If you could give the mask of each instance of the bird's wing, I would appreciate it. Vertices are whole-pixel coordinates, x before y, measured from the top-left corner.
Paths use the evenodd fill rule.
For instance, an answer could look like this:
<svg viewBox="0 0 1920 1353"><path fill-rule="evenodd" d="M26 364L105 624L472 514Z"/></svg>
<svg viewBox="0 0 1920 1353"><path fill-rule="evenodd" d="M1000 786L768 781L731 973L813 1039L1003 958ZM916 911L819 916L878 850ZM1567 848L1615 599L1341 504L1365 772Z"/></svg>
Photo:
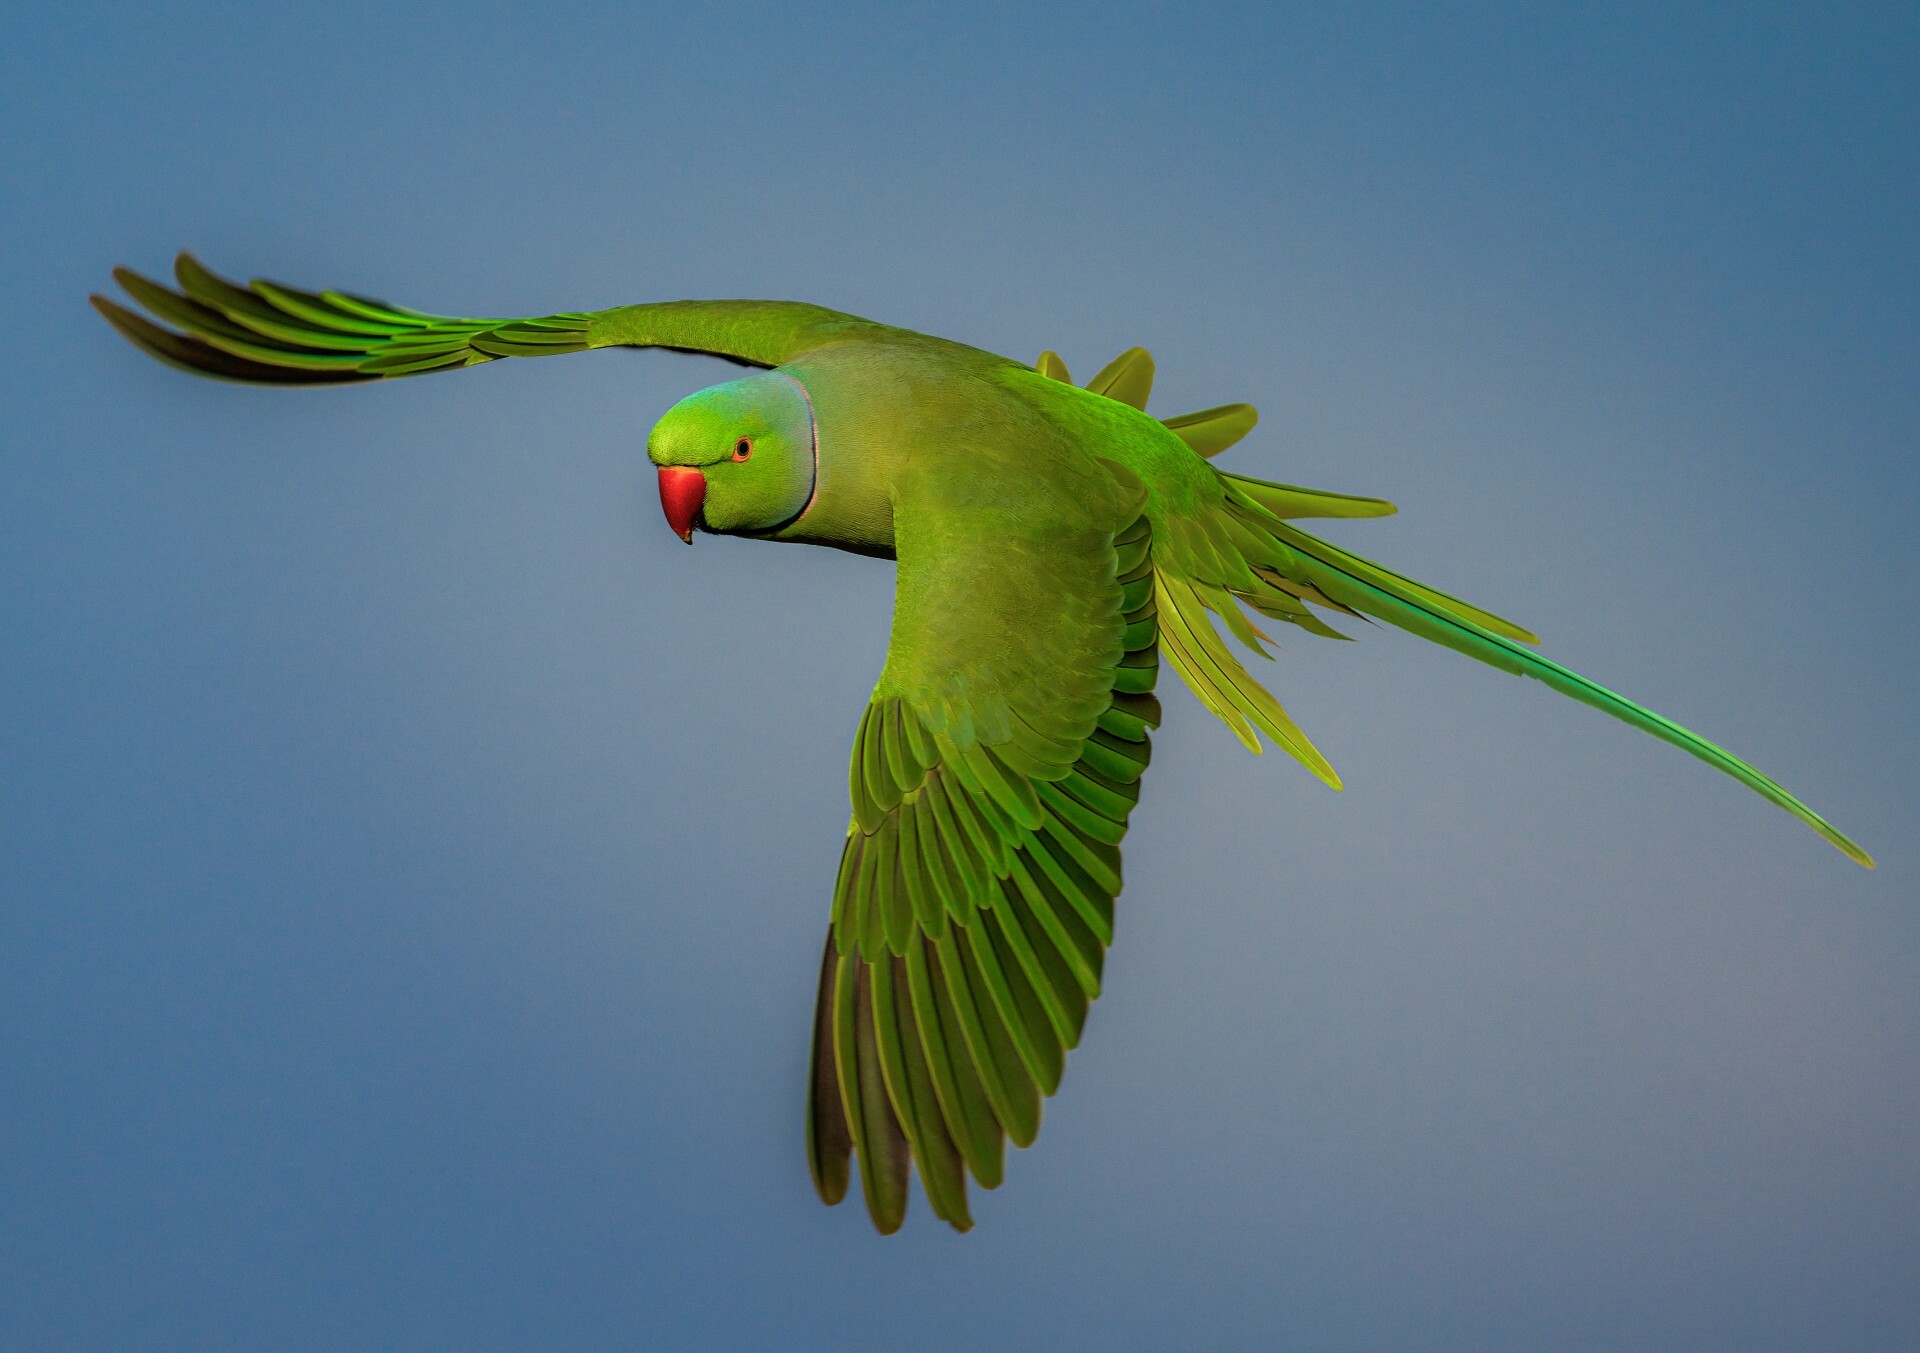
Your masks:
<svg viewBox="0 0 1920 1353"><path fill-rule="evenodd" d="M654 347L709 354L750 366L773 367L824 343L886 332L885 326L803 303L741 300L665 302L515 320L456 318L432 315L338 291L312 292L257 279L243 287L217 276L185 252L175 262L176 291L123 267L113 274L132 299L173 329L157 324L100 295L90 298L96 308L125 338L161 361L201 375L249 383L280 385L348 384L472 366L500 357L554 355L610 346Z"/></svg>
<svg viewBox="0 0 1920 1353"><path fill-rule="evenodd" d="M856 1157L868 1210L882 1233L898 1228L905 1209L909 1159L916 1162L932 1210L959 1230L970 1228L965 1174L989 1189L1001 1181L1004 1140L1029 1145L1096 994L1121 882L1119 849L1160 712L1151 691L1158 666L1144 489L1126 470L1074 453L1067 463L973 458L964 482L910 466L896 487L897 597L888 660L855 737L850 780L853 816L838 875L816 1013L808 1125L809 1168L824 1201L841 1201Z"/></svg>

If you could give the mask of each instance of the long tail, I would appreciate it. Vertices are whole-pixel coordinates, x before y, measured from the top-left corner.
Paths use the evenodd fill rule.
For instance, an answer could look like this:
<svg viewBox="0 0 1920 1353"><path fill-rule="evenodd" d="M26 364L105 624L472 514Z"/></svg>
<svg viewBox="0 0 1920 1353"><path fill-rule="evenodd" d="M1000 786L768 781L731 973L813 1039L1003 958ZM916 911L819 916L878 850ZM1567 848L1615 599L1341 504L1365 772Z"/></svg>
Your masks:
<svg viewBox="0 0 1920 1353"><path fill-rule="evenodd" d="M1344 616L1372 616L1508 672L1534 679L1689 752L1798 817L1850 858L1871 869L1875 863L1865 851L1774 781L1743 760L1685 728L1524 647L1540 640L1517 624L1332 545L1290 524L1300 518L1384 517L1397 511L1391 502L1257 480L1216 470L1223 497L1217 510L1156 523L1155 592L1162 650L1187 685L1252 751L1260 752L1258 729L1337 790L1339 776L1269 692L1240 665L1214 627L1209 614L1219 617L1237 639L1265 657L1261 633L1240 608L1335 639L1345 638L1311 610L1315 606ZM1210 459L1240 440L1258 421L1251 405L1232 404L1162 420L1198 455ZM1153 384L1154 362L1145 349L1135 347L1117 356L1085 388L1144 410ZM1053 379L1072 383L1065 364L1051 351L1042 353L1035 368Z"/></svg>
<svg viewBox="0 0 1920 1353"><path fill-rule="evenodd" d="M1745 761L1674 722L1524 647L1538 639L1522 627L1352 554L1298 528L1278 512L1266 505L1285 506L1287 493L1303 493L1223 474L1224 504L1195 534L1198 547L1223 561L1220 585L1164 576L1162 598L1207 631L1193 642L1201 660L1168 654L1203 700L1246 738L1252 736L1232 713L1246 716L1330 783L1339 784L1330 769L1264 689L1235 662L1220 663L1225 650L1200 608L1220 615L1233 633L1258 650L1258 635L1239 608L1241 602L1268 616L1321 632L1329 627L1308 611L1307 602L1338 613L1374 617L1512 674L1529 677L1676 746L1735 779L1800 819L1850 858L1870 869L1875 863L1867 852L1776 782Z"/></svg>

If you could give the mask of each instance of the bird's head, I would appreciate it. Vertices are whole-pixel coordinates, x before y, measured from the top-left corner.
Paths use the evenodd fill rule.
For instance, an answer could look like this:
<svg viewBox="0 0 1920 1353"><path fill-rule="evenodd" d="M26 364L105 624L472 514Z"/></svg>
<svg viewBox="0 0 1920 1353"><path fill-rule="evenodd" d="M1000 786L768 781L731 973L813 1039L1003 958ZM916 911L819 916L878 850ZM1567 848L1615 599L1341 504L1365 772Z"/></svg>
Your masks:
<svg viewBox="0 0 1920 1353"><path fill-rule="evenodd" d="M817 476L817 437L810 399L797 380L781 372L765 372L700 391L679 402L656 423L648 439L648 457L658 468L662 506L671 527L689 544L696 525L712 533L759 534L774 532L800 517L811 501Z"/></svg>

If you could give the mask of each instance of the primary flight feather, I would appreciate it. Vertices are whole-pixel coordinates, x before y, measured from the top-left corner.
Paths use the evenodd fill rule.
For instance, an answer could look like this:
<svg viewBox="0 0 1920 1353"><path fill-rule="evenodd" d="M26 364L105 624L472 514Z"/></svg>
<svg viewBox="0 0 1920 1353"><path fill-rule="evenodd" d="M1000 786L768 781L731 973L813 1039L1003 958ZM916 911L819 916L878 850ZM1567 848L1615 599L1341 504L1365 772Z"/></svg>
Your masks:
<svg viewBox="0 0 1920 1353"><path fill-rule="evenodd" d="M1255 410L1237 403L1160 421L1144 413L1155 370L1145 349L1124 352L1081 389L1051 351L1032 364L807 304L751 301L681 301L513 320L444 318L342 292L225 281L182 253L173 289L121 268L115 278L164 328L99 295L92 302L125 337L156 358L200 375L270 385L349 384L608 346L656 347L710 354L762 371L688 396L658 421L647 442L671 528L831 546L897 561L896 607L886 661L855 737L849 782L852 816L833 893L815 1016L806 1141L812 1179L826 1203L842 1200L856 1160L867 1209L883 1233L902 1224L911 1162L933 1211L960 1231L971 1227L966 1180L998 1186L1006 1141L1029 1145L1099 987L1121 881L1120 848L1161 712L1154 690L1160 658L1255 753L1263 734L1337 789L1337 773L1228 646L1214 623L1257 653L1264 635L1247 613L1343 639L1328 619L1373 617L1558 690L1688 751L1783 807L1863 866L1871 857L1779 785L1725 749L1531 651L1538 639L1520 626L1325 542L1294 525L1299 519L1388 516L1392 503L1225 474L1208 462L1254 427Z"/></svg>

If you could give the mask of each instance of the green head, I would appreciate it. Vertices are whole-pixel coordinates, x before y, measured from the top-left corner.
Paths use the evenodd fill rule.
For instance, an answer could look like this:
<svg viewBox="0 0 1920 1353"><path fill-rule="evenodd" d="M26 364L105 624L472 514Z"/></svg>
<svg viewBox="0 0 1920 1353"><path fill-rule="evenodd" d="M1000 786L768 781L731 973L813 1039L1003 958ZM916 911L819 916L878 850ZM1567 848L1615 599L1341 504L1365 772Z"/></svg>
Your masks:
<svg viewBox="0 0 1920 1353"><path fill-rule="evenodd" d="M695 525L712 533L762 534L774 532L797 519L811 503L817 477L817 436L810 400L800 382L782 372L764 372L697 392L676 404L657 422L648 439L648 457L660 470L661 501L670 525L689 544Z"/></svg>

